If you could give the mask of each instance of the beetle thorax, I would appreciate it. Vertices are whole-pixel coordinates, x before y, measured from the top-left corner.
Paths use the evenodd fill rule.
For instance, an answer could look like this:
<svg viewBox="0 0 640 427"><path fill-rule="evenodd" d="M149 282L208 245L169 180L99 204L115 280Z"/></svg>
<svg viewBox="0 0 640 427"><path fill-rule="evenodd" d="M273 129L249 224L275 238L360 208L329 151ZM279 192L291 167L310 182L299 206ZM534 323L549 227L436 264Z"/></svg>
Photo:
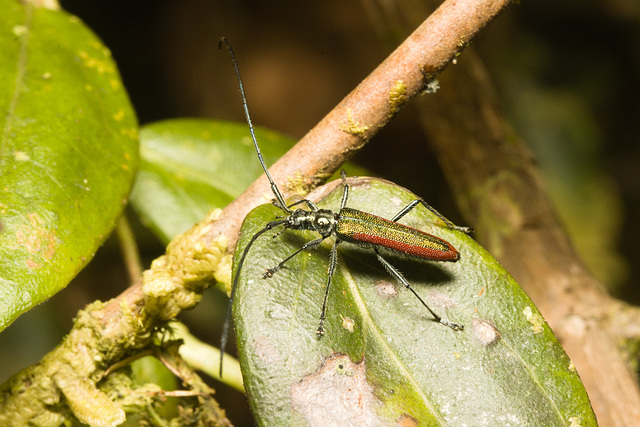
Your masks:
<svg viewBox="0 0 640 427"><path fill-rule="evenodd" d="M330 210L324 209L320 209L316 211L309 211L302 209L296 209L288 218L287 228L315 231L324 237L328 237L334 233L338 218L338 214Z"/></svg>

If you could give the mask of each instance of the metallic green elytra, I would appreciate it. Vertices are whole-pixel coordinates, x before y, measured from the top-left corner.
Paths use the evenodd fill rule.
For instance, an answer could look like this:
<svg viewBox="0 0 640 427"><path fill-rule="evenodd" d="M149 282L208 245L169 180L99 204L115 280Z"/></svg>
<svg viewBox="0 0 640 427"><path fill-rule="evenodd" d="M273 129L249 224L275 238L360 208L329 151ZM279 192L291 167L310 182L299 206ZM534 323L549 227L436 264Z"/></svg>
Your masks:
<svg viewBox="0 0 640 427"><path fill-rule="evenodd" d="M434 261L457 261L460 253L447 241L421 231L375 215L347 207L341 209L335 231L338 238L345 241L363 246L379 246L407 255Z"/></svg>

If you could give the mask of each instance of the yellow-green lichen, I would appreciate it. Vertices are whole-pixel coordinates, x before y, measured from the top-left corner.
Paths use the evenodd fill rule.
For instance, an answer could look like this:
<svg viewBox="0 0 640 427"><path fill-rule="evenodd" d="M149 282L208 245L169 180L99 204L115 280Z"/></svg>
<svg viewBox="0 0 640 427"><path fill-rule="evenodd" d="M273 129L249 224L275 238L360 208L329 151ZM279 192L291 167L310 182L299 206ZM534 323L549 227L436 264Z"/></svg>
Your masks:
<svg viewBox="0 0 640 427"><path fill-rule="evenodd" d="M173 240L168 246L166 255L154 260L150 270L143 272L143 291L145 298L146 310L151 314L165 320L173 319L181 310L191 308L199 302L202 292L212 284L219 267L220 262L226 255L227 241L226 236L221 235L205 244L207 234L209 230L209 224L217 219L221 211L216 209L207 218L187 232ZM223 266L226 272L229 268L228 263L224 262Z"/></svg>
<svg viewBox="0 0 640 427"><path fill-rule="evenodd" d="M233 256L229 254L222 256L219 262L216 270L214 273L214 277L217 282L222 284L229 292L231 287L232 271L232 266Z"/></svg>
<svg viewBox="0 0 640 427"><path fill-rule="evenodd" d="M407 101L407 87L406 83L402 80L397 80L392 88L389 93L389 115L394 116Z"/></svg>
<svg viewBox="0 0 640 427"><path fill-rule="evenodd" d="M365 138L369 127L365 125L358 123L354 118L352 109L348 108L347 111L347 118L346 122L341 123L340 128L341 130L350 134L358 137Z"/></svg>
<svg viewBox="0 0 640 427"><path fill-rule="evenodd" d="M94 382L84 377L79 375L68 366L63 365L53 377L57 387L61 390L65 397L70 408L78 419L82 422L90 425L99 427L103 426L107 427L119 425L125 421L125 412L121 407L112 401L102 392L97 388Z"/></svg>

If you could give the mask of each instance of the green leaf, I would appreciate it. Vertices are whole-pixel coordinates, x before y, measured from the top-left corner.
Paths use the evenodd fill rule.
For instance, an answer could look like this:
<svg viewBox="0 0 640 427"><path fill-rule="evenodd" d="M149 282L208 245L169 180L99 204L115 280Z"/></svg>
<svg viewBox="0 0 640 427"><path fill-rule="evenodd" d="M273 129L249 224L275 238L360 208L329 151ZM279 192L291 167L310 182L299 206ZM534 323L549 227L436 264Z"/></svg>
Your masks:
<svg viewBox="0 0 640 427"><path fill-rule="evenodd" d="M458 263L432 262L384 253L386 259L403 272L414 289L442 318L464 325L463 331L455 331L436 322L410 291L395 282L379 264L372 250L343 242L338 249L338 266L330 290L324 338L316 339L332 240L293 258L270 279L262 279L263 273L299 248L305 242L318 237L315 233L288 230L274 238L275 230L255 240L241 274L234 305L240 361L251 406L260 425L302 425L359 423L363 425L529 425L560 426L575 422L582 426L597 425L584 388L568 357L529 298L502 267L470 237L447 228L421 205L399 221L449 241L462 254ZM371 179L353 180L347 205L390 219L417 196L386 181ZM270 204L257 207L245 220L235 262L252 236L283 211ZM342 192L340 186L318 205L337 210Z"/></svg>
<svg viewBox="0 0 640 427"><path fill-rule="evenodd" d="M256 155L247 125L238 123L198 119L177 119L159 122L144 126L140 132L142 164L131 197L133 206L144 221L165 243L187 230L204 218L211 209L224 207L236 197L263 172ZM271 164L292 146L294 141L280 134L259 128L256 132L266 163Z"/></svg>
<svg viewBox="0 0 640 427"><path fill-rule="evenodd" d="M19 315L64 288L91 258L112 229L126 202L137 165L137 122L109 51L77 18L62 12L35 8L17 1L1 0L0 5L0 109L3 119L0 146L0 331Z"/></svg>

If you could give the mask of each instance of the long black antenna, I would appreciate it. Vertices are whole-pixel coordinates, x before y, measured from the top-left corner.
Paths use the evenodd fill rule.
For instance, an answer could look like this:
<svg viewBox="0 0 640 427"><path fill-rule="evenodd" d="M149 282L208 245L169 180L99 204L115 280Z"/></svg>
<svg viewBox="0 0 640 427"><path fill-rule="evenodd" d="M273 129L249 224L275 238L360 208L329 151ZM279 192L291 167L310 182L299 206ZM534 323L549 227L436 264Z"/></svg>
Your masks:
<svg viewBox="0 0 640 427"><path fill-rule="evenodd" d="M221 48L223 43L227 49L232 61L235 71L243 103L243 106L246 118L254 145L260 162L265 173L270 183L271 189L276 198L278 203L282 209L289 213L292 212L285 203L284 199L277 186L273 180L267 168L258 144L253 125L251 120L243 84L237 60L231 45L226 37L222 37L219 42L219 48Z"/></svg>
<svg viewBox="0 0 640 427"><path fill-rule="evenodd" d="M268 171L258 144L253 125L251 120L243 84L237 60L230 43L226 37L222 37L219 42L219 49L224 44L231 58L235 71L243 103L245 115L250 131L254 146L263 169L270 183L271 189L276 198L278 203L282 209L291 214L291 210L286 204L283 197ZM234 277L227 310L222 330L220 348L219 374L222 379L223 365L223 360L230 326L232 306L239 279L239 275L249 250L258 237L272 228L286 223L286 220L282 219L273 221L267 224L266 227L254 235L244 250L239 261L236 276Z"/></svg>

